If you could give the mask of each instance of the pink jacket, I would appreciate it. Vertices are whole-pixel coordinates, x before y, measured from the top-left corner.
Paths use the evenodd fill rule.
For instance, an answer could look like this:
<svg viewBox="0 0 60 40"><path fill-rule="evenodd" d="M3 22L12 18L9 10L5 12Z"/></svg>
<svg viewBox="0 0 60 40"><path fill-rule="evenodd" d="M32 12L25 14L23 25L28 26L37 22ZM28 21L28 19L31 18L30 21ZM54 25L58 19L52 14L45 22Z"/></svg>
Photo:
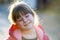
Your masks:
<svg viewBox="0 0 60 40"><path fill-rule="evenodd" d="M17 25L12 25L9 31L9 35L11 36L7 40L22 40L22 34L20 30L18 30ZM37 37L39 38L37 40L49 40L48 36L46 34L43 28L41 25L38 25L38 26L34 26L35 29L36 31ZM12 35L12 34L14 34ZM14 36L13 35L14 35Z"/></svg>

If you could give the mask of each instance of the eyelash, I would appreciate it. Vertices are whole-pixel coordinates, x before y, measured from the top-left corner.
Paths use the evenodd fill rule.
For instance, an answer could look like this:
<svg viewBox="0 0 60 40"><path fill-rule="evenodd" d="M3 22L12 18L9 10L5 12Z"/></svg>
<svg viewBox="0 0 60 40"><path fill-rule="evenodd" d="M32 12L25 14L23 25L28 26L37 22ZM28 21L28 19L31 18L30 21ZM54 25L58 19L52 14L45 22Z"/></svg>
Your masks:
<svg viewBox="0 0 60 40"><path fill-rule="evenodd" d="M28 15L24 16L27 18L30 16ZM18 21L22 21L23 19L22 18Z"/></svg>
<svg viewBox="0 0 60 40"><path fill-rule="evenodd" d="M22 21L22 19L18 20L21 21Z"/></svg>
<svg viewBox="0 0 60 40"><path fill-rule="evenodd" d="M30 16L28 15L25 16L26 18Z"/></svg>

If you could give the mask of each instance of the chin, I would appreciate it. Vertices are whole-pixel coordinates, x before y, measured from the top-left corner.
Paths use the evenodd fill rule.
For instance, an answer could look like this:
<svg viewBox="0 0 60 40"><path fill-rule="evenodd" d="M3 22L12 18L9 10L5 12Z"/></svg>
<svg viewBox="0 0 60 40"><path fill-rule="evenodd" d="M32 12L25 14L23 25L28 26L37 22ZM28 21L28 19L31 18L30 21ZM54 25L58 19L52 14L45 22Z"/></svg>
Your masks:
<svg viewBox="0 0 60 40"><path fill-rule="evenodd" d="M27 28L24 28L24 30L29 30L33 28L31 27Z"/></svg>

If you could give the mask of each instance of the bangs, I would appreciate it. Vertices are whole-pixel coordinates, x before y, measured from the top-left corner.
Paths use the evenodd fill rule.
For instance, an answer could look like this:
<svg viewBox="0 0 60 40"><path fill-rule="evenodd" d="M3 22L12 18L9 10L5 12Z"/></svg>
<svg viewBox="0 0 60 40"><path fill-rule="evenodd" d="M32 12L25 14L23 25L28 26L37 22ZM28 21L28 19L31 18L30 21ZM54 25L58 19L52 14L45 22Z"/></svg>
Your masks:
<svg viewBox="0 0 60 40"><path fill-rule="evenodd" d="M18 6L14 8L13 11L13 19L15 20L20 18L21 17L20 14L25 15L28 13L32 13L25 7Z"/></svg>
<svg viewBox="0 0 60 40"><path fill-rule="evenodd" d="M34 14L32 10L33 9L29 9L31 8L24 4L17 4L19 5L14 5L10 12L11 13L10 17L11 16L12 23L13 21L15 23L17 18L18 19L22 16L19 14L25 15L29 13L33 15L34 17Z"/></svg>

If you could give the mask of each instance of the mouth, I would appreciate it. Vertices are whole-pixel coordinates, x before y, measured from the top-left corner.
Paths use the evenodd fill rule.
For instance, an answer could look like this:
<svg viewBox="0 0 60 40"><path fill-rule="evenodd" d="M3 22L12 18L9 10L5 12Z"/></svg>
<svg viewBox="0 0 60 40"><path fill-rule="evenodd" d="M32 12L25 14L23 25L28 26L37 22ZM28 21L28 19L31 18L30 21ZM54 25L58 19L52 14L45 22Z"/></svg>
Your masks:
<svg viewBox="0 0 60 40"><path fill-rule="evenodd" d="M24 26L26 26L30 24L31 22L27 23L25 23Z"/></svg>

